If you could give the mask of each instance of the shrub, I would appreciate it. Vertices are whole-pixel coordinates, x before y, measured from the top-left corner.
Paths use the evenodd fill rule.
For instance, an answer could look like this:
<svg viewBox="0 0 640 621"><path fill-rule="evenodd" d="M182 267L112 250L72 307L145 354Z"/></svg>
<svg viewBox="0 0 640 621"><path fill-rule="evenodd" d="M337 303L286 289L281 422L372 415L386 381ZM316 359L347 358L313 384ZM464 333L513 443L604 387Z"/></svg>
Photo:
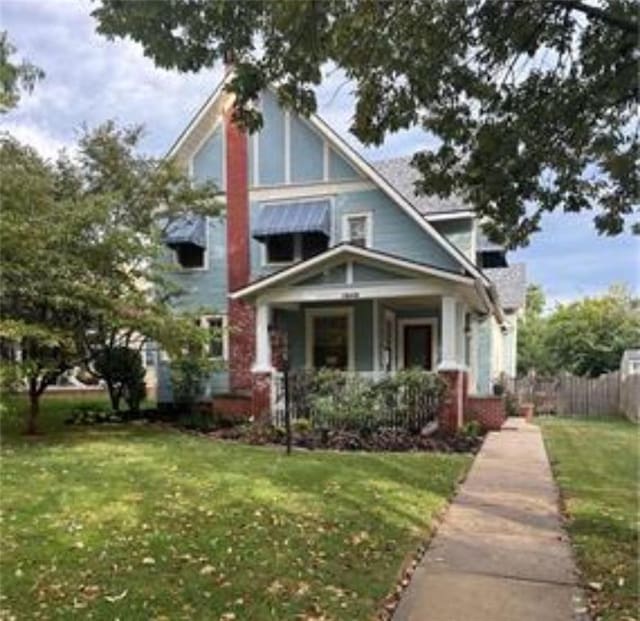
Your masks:
<svg viewBox="0 0 640 621"><path fill-rule="evenodd" d="M462 426L458 432L459 435L465 438L474 439L482 435L482 426L480 422L476 420L471 420L466 423Z"/></svg>
<svg viewBox="0 0 640 621"><path fill-rule="evenodd" d="M118 412L120 401L123 397L132 412L138 412L140 404L146 396L146 387L144 382L145 370L138 350L123 346L102 349L96 354L93 366L95 374L104 380L107 385L113 409Z"/></svg>
<svg viewBox="0 0 640 621"><path fill-rule="evenodd" d="M170 377L173 394L174 403L184 414L189 415L194 412L194 407L198 400L204 395L205 383L211 371L211 362L204 358L185 356L172 361L170 364Z"/></svg>

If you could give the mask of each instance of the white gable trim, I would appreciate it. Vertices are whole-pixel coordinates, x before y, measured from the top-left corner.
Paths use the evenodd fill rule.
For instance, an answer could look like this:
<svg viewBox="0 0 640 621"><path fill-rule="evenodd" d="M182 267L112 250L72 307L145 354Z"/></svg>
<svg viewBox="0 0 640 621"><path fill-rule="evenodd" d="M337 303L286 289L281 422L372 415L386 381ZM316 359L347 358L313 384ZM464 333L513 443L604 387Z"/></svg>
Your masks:
<svg viewBox="0 0 640 621"><path fill-rule="evenodd" d="M239 299L255 295L280 283L295 276L302 274L329 261L343 256L347 258L352 257L374 261L389 266L404 269L418 274L438 277L447 280L468 285L473 285L475 281L471 277L459 275L448 271L426 265L422 265L393 256L377 252L373 250L347 244L341 244L311 258L293 265L229 294L230 299Z"/></svg>
<svg viewBox="0 0 640 621"><path fill-rule="evenodd" d="M434 228L421 213L370 164L359 154L322 119L316 114L311 114L306 120L314 128L344 157L358 170L373 181L383 191L446 251L486 286L490 286L490 281L474 263ZM171 148L167 157L173 157L184 143L191 131L223 92L224 88L233 75L233 71L228 71L221 82ZM275 88L268 87L275 95Z"/></svg>

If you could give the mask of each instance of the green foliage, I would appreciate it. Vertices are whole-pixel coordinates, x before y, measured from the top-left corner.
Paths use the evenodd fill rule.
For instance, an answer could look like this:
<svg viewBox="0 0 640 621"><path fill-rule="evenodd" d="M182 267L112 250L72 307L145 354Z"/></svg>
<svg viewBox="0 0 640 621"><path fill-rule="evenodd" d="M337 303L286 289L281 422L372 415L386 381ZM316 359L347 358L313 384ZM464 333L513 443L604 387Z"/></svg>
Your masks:
<svg viewBox="0 0 640 621"><path fill-rule="evenodd" d="M25 60L17 62L11 58L16 52L16 48L9 42L7 31L0 31L0 113L6 113L19 103L21 89L31 93L36 82L44 77L44 72L33 64Z"/></svg>
<svg viewBox="0 0 640 621"><path fill-rule="evenodd" d="M640 304L625 287L612 286L606 294L558 306L550 314L541 315L540 290L530 288L524 317L520 320L518 338L518 372L522 375L533 369L542 375L562 371L567 371L576 375L596 376L619 368L622 355L625 349L640 347Z"/></svg>
<svg viewBox="0 0 640 621"><path fill-rule="evenodd" d="M150 338L170 355L179 355L184 351L201 345L207 335L195 325L191 316L174 314L171 303L182 293L170 276L162 234L168 220L188 213L217 214L218 206L214 200L215 189L210 185L194 187L186 173L170 160L160 162L137 153L141 128L118 128L111 121L81 136L73 161L62 152L55 162L44 161L36 152L7 135L0 136L0 202L2 206L2 226L0 230L0 290L0 337L11 340L29 352L21 365L34 400L63 372L78 365L88 365L100 352ZM142 395L142 385L133 383L126 391L134 408ZM38 415L36 402L32 419Z"/></svg>
<svg viewBox="0 0 640 621"><path fill-rule="evenodd" d="M629 348L638 348L640 344L640 307L637 300L633 299L627 289L620 287L612 287L607 294L600 297L586 298L577 302L559 306L549 317L547 329L547 347L550 356L558 367L577 375L586 375L594 377L619 368L623 352Z"/></svg>
<svg viewBox="0 0 640 621"><path fill-rule="evenodd" d="M184 355L175 359L170 362L170 377L174 403L180 408L181 412L191 415L198 400L204 395L205 383L211 372L212 368L212 363L208 359L194 355Z"/></svg>
<svg viewBox="0 0 640 621"><path fill-rule="evenodd" d="M160 1L143 3L102 0L93 13L102 35L134 39L160 67L192 72L222 59L235 61L235 74L228 88L236 96L235 118L254 131L262 122L254 104L261 89L275 83L280 102L306 114L316 109L315 87L321 82L323 69L332 64L343 70L356 98L351 132L366 144L380 144L387 133L418 126L439 138L433 151L419 153L413 160L420 173L418 190L445 196L456 193L487 220L487 230L495 240L514 246L526 244L545 213L555 210L574 212L592 209L598 232L618 235L633 212L638 192L638 141L637 96L638 17L636 0L603 0L596 5L585 0L548 0L542 3L507 0L360 2L198 2L174 0L170 13Z"/></svg>
<svg viewBox="0 0 640 621"><path fill-rule="evenodd" d="M542 428L547 449L568 517L567 526L584 582L601 584L601 588L590 592L591 618L606 621L620 621L637 617L639 576L638 549L640 538L638 518L638 497L640 466L638 459L638 426L623 419L583 419L572 417L536 419Z"/></svg>
<svg viewBox="0 0 640 621"><path fill-rule="evenodd" d="M97 377L105 381L107 385L114 410L118 412L120 399L124 398L131 412L137 412L141 402L146 398L145 372L140 353L137 349L126 347L118 346L111 348L106 348L98 351L93 362L93 369Z"/></svg>
<svg viewBox="0 0 640 621"><path fill-rule="evenodd" d="M465 438L475 439L481 435L482 431L482 426L478 420L472 420L465 423L459 430L458 434Z"/></svg>
<svg viewBox="0 0 640 621"><path fill-rule="evenodd" d="M401 425L417 432L427 416L435 414L447 389L446 382L436 374L426 373L419 369L408 369L399 371L376 382L366 379L359 375L331 369L321 369L314 373L307 389L310 408L314 425L318 427L357 431L368 433L385 426Z"/></svg>

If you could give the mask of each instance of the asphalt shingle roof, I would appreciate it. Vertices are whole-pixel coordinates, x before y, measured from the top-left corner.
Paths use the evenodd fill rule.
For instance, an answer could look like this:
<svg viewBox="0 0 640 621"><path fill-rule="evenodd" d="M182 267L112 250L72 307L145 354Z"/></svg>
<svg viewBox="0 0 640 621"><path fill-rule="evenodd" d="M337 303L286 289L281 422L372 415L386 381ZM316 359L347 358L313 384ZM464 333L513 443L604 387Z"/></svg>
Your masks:
<svg viewBox="0 0 640 621"><path fill-rule="evenodd" d="M526 293L526 269L524 263L517 263L504 268L485 268L483 271L490 280L494 282L500 299L501 305L504 309L517 309L523 307L525 303Z"/></svg>
<svg viewBox="0 0 640 621"><path fill-rule="evenodd" d="M452 196L446 199L442 199L435 195L428 196L422 195L418 196L415 191L415 183L418 179L419 173L411 164L412 156L407 156L373 162L373 165L384 178L398 191L415 206L418 211L425 215L470 210L469 206L458 197Z"/></svg>

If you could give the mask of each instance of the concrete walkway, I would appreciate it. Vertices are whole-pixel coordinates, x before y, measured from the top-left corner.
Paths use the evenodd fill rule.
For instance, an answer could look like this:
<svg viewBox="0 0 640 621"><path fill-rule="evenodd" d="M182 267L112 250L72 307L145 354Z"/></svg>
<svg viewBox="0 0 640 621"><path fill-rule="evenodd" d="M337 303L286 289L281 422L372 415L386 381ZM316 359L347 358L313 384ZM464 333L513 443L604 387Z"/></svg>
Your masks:
<svg viewBox="0 0 640 621"><path fill-rule="evenodd" d="M577 584L577 576L568 539L562 528L557 495L540 431L536 426L515 418L508 420L501 432L489 434L468 475L424 557L418 566L393 618L394 621L569 621L587 619Z"/></svg>

